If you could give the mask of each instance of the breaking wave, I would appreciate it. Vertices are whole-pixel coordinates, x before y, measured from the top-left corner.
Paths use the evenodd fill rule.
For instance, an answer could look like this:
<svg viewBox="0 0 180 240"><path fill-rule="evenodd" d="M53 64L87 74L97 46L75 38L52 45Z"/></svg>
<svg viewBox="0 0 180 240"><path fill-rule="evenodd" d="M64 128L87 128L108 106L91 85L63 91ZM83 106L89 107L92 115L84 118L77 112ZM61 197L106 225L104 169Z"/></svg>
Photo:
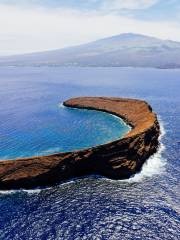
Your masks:
<svg viewBox="0 0 180 240"><path fill-rule="evenodd" d="M134 182L138 182L142 181L146 178L152 177L152 176L161 174L162 173L165 171L166 159L163 158L162 154L165 150L165 147L163 143L162 144L162 139L166 132L165 131L164 125L160 118L159 118L161 133L159 139L160 145L158 151L147 160L144 164L141 171L129 179L125 180L119 180L122 181L131 183Z"/></svg>
<svg viewBox="0 0 180 240"><path fill-rule="evenodd" d="M43 189L33 189L29 190L23 189L19 189L21 190L4 190L0 191L0 195L6 195L20 193L24 192L25 193L32 194L36 194L40 193Z"/></svg>

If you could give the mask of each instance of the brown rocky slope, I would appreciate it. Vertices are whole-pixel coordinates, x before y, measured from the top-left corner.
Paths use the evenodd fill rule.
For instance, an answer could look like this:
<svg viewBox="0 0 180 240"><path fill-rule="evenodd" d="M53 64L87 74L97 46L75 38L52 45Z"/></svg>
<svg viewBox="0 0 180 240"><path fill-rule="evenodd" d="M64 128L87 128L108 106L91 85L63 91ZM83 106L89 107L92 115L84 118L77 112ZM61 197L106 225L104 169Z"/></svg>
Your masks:
<svg viewBox="0 0 180 240"><path fill-rule="evenodd" d="M68 107L92 109L111 113L122 118L128 124L133 128L121 139L101 145L86 149L72 152L63 153L59 153L47 156L26 158L21 159L0 161L0 189L8 189L31 188L39 186L48 186L73 177L94 173L103 175L113 179L123 179L128 178L140 170L145 160L157 151L159 143L158 139L160 132L159 124L155 113L153 113L151 107L144 101L131 99L99 97L82 97L68 100L63 104Z"/></svg>

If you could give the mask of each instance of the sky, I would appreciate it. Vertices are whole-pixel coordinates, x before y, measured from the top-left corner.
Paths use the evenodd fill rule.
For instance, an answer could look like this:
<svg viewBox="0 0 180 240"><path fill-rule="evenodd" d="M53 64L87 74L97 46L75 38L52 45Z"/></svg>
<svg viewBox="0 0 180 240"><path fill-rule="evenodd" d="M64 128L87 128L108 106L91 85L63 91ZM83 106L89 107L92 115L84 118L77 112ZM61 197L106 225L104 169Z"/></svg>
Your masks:
<svg viewBox="0 0 180 240"><path fill-rule="evenodd" d="M77 45L93 41L99 39L123 33L138 33L165 39L180 41L180 0L0 0L0 56L37 52Z"/></svg>

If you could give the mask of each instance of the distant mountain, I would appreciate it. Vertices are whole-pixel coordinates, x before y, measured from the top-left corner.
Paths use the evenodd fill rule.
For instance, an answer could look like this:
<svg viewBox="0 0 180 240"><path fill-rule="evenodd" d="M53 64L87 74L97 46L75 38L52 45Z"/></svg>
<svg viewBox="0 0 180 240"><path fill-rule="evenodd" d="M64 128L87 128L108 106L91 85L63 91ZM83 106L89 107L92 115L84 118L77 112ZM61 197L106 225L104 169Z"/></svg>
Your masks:
<svg viewBox="0 0 180 240"><path fill-rule="evenodd" d="M129 67L127 66L136 67L144 67L167 68L180 68L180 42L178 42L167 40L162 40L152 37L137 34L127 33L99 40L91 43L85 44L78 46L56 50L30 54L20 55L10 57L6 57L0 58L0 66L8 65L21 66L42 66L46 65L51 66L90 66L94 67L98 66L105 67Z"/></svg>

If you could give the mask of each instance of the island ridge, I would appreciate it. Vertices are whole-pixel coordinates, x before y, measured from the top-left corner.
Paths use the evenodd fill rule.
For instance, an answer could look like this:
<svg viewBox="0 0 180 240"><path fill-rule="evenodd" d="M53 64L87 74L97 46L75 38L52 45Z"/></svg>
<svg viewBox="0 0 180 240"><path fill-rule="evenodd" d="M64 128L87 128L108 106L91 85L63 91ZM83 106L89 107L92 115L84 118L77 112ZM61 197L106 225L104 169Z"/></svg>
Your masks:
<svg viewBox="0 0 180 240"><path fill-rule="evenodd" d="M80 97L68 100L64 102L64 106L68 107L95 110L101 111L113 114L123 119L127 124L131 126L131 130L122 138L105 144L96 146L86 149L71 152L59 153L46 156L42 156L18 159L14 160L4 160L0 161L0 189L17 189L24 188L28 189L40 186L50 186L73 177L81 176L89 174L99 174L112 179L125 179L130 177L141 170L143 163L153 154L157 151L159 144L160 127L156 115L152 110L151 106L146 102L141 100L121 98L101 97Z"/></svg>

